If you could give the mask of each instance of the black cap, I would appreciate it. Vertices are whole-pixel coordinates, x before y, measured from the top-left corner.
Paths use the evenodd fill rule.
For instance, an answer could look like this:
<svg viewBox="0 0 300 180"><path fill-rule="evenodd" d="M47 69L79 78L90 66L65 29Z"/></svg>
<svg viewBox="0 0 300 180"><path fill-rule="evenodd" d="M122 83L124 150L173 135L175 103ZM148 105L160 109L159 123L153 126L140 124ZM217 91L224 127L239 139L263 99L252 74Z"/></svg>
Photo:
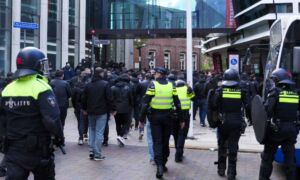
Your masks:
<svg viewBox="0 0 300 180"><path fill-rule="evenodd" d="M161 67L157 67L153 69L156 71L154 72L162 74L163 75L167 75L167 70L165 68Z"/></svg>

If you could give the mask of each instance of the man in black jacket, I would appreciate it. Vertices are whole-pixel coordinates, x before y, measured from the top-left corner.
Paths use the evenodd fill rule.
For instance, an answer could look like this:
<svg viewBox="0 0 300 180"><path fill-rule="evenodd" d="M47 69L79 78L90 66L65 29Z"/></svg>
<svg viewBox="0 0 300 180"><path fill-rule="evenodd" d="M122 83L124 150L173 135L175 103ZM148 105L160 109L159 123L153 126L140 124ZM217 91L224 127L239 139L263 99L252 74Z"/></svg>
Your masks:
<svg viewBox="0 0 300 180"><path fill-rule="evenodd" d="M139 114L139 103L138 105L139 99L137 98L139 98L136 91L137 91L137 87L139 84L139 78L138 80L137 75L136 73L132 73L131 76L130 80L130 84L133 90L133 117L135 120L135 130L137 130L139 122L138 118Z"/></svg>
<svg viewBox="0 0 300 180"><path fill-rule="evenodd" d="M126 133L128 126L127 126L130 121L132 111L134 103L133 93L133 89L129 86L129 77L127 74L123 74L118 78L117 82L118 81L115 85L111 87L113 99L113 105L116 110L117 113L115 114L116 128L118 137L117 138L120 147L122 147L125 145L124 140L124 136Z"/></svg>
<svg viewBox="0 0 300 180"><path fill-rule="evenodd" d="M74 109L74 113L76 117L78 124L78 132L79 134L78 145L83 145L84 134L88 133L87 132L88 124L87 116L85 115L84 114L82 108L81 97L83 93L84 89L88 82L87 82L85 78L88 75L83 71L81 74L74 79L74 85L72 91L72 102Z"/></svg>
<svg viewBox="0 0 300 180"><path fill-rule="evenodd" d="M203 74L201 74L200 77L199 82L196 83L194 87L195 94L196 98L195 100L196 102L194 105L194 120L195 118L197 109L199 106L199 111L200 125L203 127L205 127L205 121L207 109L207 100L206 100L208 92L208 88L205 75Z"/></svg>
<svg viewBox="0 0 300 180"><path fill-rule="evenodd" d="M67 114L67 110L69 106L69 99L71 96L71 90L70 86L67 82L63 80L64 76L64 72L61 70L57 70L55 74L55 79L50 82L50 84L56 97L60 111L60 117L63 128L64 127Z"/></svg>
<svg viewBox="0 0 300 180"><path fill-rule="evenodd" d="M92 82L87 85L84 90L82 97L82 107L84 111L88 114L89 124L89 138L90 154L90 158L96 161L103 160L105 157L101 153L101 147L103 140L103 135L107 119L107 112L112 112L111 106L112 98L110 88L108 82L104 81L103 78L104 71L100 68L96 68L95 73L93 77Z"/></svg>

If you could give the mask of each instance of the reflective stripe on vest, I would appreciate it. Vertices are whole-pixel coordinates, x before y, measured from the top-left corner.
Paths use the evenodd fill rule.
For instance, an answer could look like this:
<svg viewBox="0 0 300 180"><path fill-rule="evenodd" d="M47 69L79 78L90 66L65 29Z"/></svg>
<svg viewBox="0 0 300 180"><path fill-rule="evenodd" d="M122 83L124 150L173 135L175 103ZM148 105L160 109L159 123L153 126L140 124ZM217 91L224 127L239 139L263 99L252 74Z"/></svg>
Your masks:
<svg viewBox="0 0 300 180"><path fill-rule="evenodd" d="M289 91L282 91L279 96L279 103L284 103L295 104L299 103L299 95L296 94L296 93Z"/></svg>
<svg viewBox="0 0 300 180"><path fill-rule="evenodd" d="M172 83L168 82L170 83L163 85L164 84L159 84L157 81L153 81L155 89L154 97L152 99L150 104L151 108L156 109L172 109L173 99L173 87Z"/></svg>
<svg viewBox="0 0 300 180"><path fill-rule="evenodd" d="M178 96L179 99L181 104L181 108L182 110L186 110L191 108L191 101L187 93L188 89L187 86L182 86L184 87L178 87L176 88Z"/></svg>
<svg viewBox="0 0 300 180"><path fill-rule="evenodd" d="M225 88L223 89L223 93L222 97L228 99L241 99L241 91L238 89L233 89Z"/></svg>
<svg viewBox="0 0 300 180"><path fill-rule="evenodd" d="M2 97L31 97L35 100L37 100L40 93L44 92L48 90L52 90L51 86L43 79L38 78L39 75L29 75L16 80L10 83L2 92Z"/></svg>

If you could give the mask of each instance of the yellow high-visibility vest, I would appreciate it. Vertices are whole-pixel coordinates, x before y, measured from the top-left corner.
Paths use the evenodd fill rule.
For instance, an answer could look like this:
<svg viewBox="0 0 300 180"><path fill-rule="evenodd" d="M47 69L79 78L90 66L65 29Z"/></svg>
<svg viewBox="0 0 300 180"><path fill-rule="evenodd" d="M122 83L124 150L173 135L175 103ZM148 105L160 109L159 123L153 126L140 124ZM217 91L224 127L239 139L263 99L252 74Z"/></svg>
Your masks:
<svg viewBox="0 0 300 180"><path fill-rule="evenodd" d="M173 96L174 92L173 91L173 87L172 83L169 82L168 84L161 84L156 81L153 81L154 85L154 90L148 89L146 93L146 94L150 95L154 95L150 103L150 107L154 109L158 109L163 110L172 109L173 105Z"/></svg>
<svg viewBox="0 0 300 180"><path fill-rule="evenodd" d="M282 91L281 93L280 91L279 99L279 103L284 103L295 104L299 103L299 95L297 93L290 91Z"/></svg>
<svg viewBox="0 0 300 180"><path fill-rule="evenodd" d="M222 95L223 98L226 99L241 99L241 90L239 89L223 88Z"/></svg>
<svg viewBox="0 0 300 180"><path fill-rule="evenodd" d="M191 108L191 98L195 97L194 96L194 93L188 94L188 87L186 86L181 86L183 87L178 87L176 88L179 100L180 100L181 105L181 109L183 110L187 110Z"/></svg>

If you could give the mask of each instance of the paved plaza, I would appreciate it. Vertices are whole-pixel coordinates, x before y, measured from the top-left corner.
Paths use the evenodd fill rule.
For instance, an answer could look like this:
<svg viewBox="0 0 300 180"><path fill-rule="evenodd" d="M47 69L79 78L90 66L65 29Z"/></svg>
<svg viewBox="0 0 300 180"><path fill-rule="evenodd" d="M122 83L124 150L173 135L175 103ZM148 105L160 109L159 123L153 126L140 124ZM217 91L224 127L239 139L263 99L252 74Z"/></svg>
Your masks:
<svg viewBox="0 0 300 180"><path fill-rule="evenodd" d="M66 143L66 147L67 155L62 155L61 151L56 151L56 179L61 180L92 180L96 179L103 180L150 180L155 178L156 167L149 163L148 152L146 145L146 140L138 141L138 135L137 131L131 131L127 141L127 145L123 148L117 146L115 127L113 119L110 122L110 138L108 147L103 147L103 154L107 158L103 161L91 161L88 157L88 148L87 144L81 146L77 145L77 123L72 109L69 109L65 127ZM215 132L207 128L200 128L198 120L194 125L195 140L188 140L187 147L192 149L186 149L183 163L178 164L174 162L174 150L172 147L168 165L169 171L164 175L164 179L177 180L222 180L227 178L222 178L217 175L217 166L213 164L217 158L217 151L212 149L206 150L207 149L216 147ZM260 153L243 153L239 153L237 167L237 180L253 180L258 179L259 166L260 162ZM276 164L272 176L272 180L283 180L283 173L280 167ZM249 129L241 140L240 146L242 149L244 143L253 138ZM246 144L244 150L248 152ZM173 144L172 138L170 144ZM261 146L256 144L257 148Z"/></svg>

